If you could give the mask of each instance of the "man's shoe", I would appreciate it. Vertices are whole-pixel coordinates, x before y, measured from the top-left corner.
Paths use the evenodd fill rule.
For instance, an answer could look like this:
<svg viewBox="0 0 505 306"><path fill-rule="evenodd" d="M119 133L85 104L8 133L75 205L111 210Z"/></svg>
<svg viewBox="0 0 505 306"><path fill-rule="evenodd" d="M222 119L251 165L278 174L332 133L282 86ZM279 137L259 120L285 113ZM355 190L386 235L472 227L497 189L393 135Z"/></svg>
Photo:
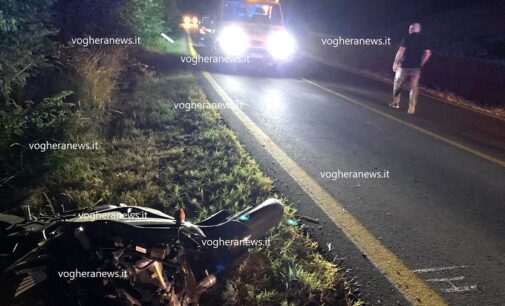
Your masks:
<svg viewBox="0 0 505 306"><path fill-rule="evenodd" d="M388 105L391 107L397 109L400 107L398 103L392 102Z"/></svg>
<svg viewBox="0 0 505 306"><path fill-rule="evenodd" d="M415 112L415 108L409 108L407 112L408 114L412 114L412 116Z"/></svg>

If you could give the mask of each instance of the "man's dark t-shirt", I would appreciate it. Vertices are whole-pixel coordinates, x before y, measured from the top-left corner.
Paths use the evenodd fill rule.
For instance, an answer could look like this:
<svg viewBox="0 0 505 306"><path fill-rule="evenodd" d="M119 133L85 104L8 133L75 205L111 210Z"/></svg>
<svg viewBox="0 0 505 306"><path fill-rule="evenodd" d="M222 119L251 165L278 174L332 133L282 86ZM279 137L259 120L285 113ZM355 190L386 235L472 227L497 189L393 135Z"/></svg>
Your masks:
<svg viewBox="0 0 505 306"><path fill-rule="evenodd" d="M425 50L430 49L425 39L425 37L418 33L413 33L402 39L400 46L406 48L403 59L399 67L406 68L420 68L422 60L422 56Z"/></svg>

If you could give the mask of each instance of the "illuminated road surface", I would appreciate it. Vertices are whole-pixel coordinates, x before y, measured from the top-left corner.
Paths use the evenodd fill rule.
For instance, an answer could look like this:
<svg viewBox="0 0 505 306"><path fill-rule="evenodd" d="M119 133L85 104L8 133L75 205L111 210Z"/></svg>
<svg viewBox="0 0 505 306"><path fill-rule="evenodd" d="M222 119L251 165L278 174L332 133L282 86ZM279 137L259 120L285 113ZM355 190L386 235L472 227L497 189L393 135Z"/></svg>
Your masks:
<svg viewBox="0 0 505 306"><path fill-rule="evenodd" d="M396 110L386 107L391 99L391 88L375 81L324 66L307 60L297 61L291 70L282 74L268 73L269 69L206 67L222 89L262 131L365 226L373 235L450 304L459 305L502 305L505 301L505 193L505 122L421 96L419 100L417 114L413 117L406 114L407 94L403 94L402 109ZM282 179L282 169L272 171L272 160L252 138L229 110L223 110L223 116L268 174L280 179L279 189L294 202L301 197L289 179ZM339 172L389 172L390 179L360 179L344 178L332 179L330 173ZM381 290L377 286L364 284L373 291ZM309 210L318 218L318 209ZM346 249L336 252L346 257ZM349 258L348 265L356 264L355 260ZM372 293L367 296L372 299L377 297ZM330 90L315 86L311 81ZM338 250L339 240L333 244ZM300 203L301 208L311 203ZM340 94L352 99L341 98Z"/></svg>

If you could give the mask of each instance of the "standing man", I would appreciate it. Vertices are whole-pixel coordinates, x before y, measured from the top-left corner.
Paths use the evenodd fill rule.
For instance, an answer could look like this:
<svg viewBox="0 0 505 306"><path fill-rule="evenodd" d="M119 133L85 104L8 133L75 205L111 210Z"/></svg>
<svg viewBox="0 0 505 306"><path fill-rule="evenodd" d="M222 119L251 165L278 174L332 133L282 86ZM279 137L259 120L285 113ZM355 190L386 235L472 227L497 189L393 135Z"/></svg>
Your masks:
<svg viewBox="0 0 505 306"><path fill-rule="evenodd" d="M428 61L431 56L431 50L429 49L424 37L420 34L421 30L421 26L420 23L414 23L409 26L409 35L402 39L399 50L397 52L392 68L395 73L393 96L393 102L389 104L390 107L399 109L401 89L402 85L408 80L410 81L410 94L408 114L414 114L416 106L417 100L419 81L421 74L421 69Z"/></svg>

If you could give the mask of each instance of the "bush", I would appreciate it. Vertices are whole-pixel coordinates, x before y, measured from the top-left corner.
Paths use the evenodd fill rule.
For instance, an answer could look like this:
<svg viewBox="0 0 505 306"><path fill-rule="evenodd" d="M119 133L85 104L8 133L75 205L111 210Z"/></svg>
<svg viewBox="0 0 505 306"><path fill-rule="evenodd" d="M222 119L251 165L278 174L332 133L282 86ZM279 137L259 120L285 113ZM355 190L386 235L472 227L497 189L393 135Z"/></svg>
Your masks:
<svg viewBox="0 0 505 306"><path fill-rule="evenodd" d="M174 0L128 0L121 9L120 13L121 17L131 29L137 35L141 38L141 44L148 45L155 43L162 32L173 32L177 30L180 20L180 16Z"/></svg>
<svg viewBox="0 0 505 306"><path fill-rule="evenodd" d="M123 69L124 64L123 62L126 57L126 52L124 48L112 47L104 50L94 51L87 49L74 49L70 65L75 68L74 85L78 93L79 105L96 115L105 110L112 97L114 91L120 74Z"/></svg>
<svg viewBox="0 0 505 306"><path fill-rule="evenodd" d="M72 119L73 109L73 105L65 102L66 98L73 93L70 91L64 91L52 97L46 98L40 102L36 103L29 101L22 105L10 103L0 110L0 160L4 169L1 174L1 178L14 178L20 176L24 177L28 176L39 175L44 172L45 168L43 162L45 154L38 151L30 150L29 145L31 143L44 142L51 139L60 139L64 137L65 127L69 125Z"/></svg>
<svg viewBox="0 0 505 306"><path fill-rule="evenodd" d="M25 85L27 78L36 74L36 72L45 67L49 66L48 60L54 53L54 45L49 38L56 33L55 28L50 25L50 10L54 0L2 0L2 5L0 9L0 49L0 105L7 102L10 98L13 88L21 88Z"/></svg>

